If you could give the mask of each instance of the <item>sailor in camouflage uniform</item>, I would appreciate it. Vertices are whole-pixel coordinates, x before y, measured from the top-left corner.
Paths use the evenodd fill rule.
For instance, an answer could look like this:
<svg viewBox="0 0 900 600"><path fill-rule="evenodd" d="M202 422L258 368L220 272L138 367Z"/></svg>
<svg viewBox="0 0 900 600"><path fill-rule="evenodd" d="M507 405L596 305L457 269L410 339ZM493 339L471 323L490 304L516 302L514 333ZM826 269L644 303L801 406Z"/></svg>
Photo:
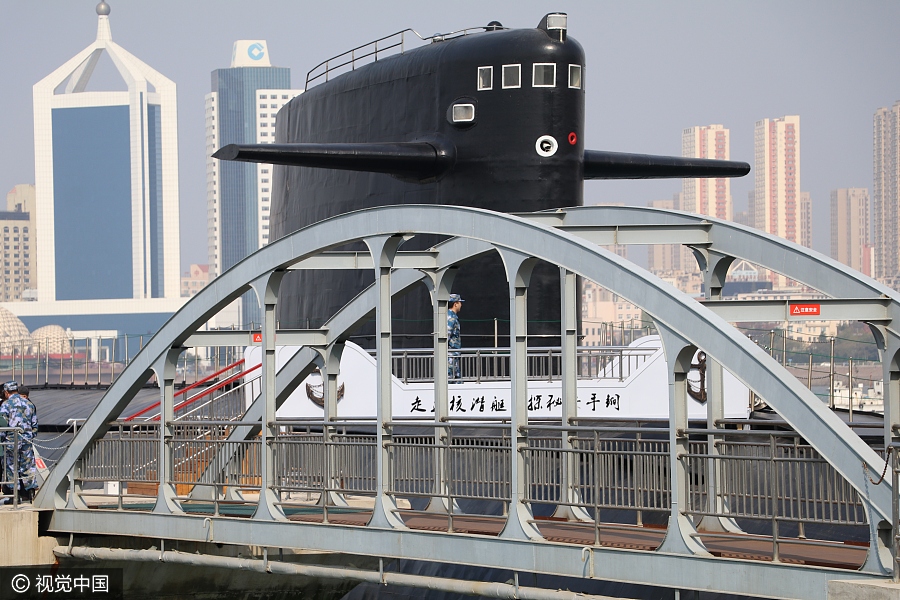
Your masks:
<svg viewBox="0 0 900 600"><path fill-rule="evenodd" d="M449 298L448 307L447 326L448 348L448 380L457 380L461 379L460 363L460 351L461 347L460 326L458 315L464 301L459 294L451 294Z"/></svg>
<svg viewBox="0 0 900 600"><path fill-rule="evenodd" d="M22 432L19 437L18 458L18 467L20 499L27 502L33 499L34 492L37 488L37 476L33 446L33 440L38 428L36 410L32 402L18 393L18 385L14 380L3 384L2 390L3 402L0 406L0 426L20 428ZM12 446L15 440L15 433L10 432L0 434L0 441L11 445L4 445L5 463L5 481L10 482L14 481L16 461ZM12 494L11 482L9 487L4 486L4 493Z"/></svg>

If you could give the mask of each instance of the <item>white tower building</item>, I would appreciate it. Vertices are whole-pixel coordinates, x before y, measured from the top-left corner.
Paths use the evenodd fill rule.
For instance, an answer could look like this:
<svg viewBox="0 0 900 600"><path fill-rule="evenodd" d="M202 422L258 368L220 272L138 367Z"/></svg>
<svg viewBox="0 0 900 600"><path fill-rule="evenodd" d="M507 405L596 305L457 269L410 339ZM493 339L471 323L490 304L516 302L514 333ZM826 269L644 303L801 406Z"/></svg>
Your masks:
<svg viewBox="0 0 900 600"><path fill-rule="evenodd" d="M97 5L98 23L96 40L33 87L34 103L38 301L121 299L177 299L180 295L180 264L176 89L175 84L112 41L107 3ZM88 84L104 52L111 60L124 82L124 91L88 91ZM144 301L127 310L164 312L168 310Z"/></svg>

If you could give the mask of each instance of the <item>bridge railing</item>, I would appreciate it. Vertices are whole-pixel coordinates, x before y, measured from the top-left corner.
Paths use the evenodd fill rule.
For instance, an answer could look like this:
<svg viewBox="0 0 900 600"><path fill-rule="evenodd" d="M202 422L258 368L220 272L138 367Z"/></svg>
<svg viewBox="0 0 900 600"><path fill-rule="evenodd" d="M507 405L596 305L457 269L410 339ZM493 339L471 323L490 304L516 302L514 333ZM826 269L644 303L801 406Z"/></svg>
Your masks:
<svg viewBox="0 0 900 600"><path fill-rule="evenodd" d="M821 531L838 526L856 528L864 541L868 514L859 495L820 455L793 432L751 429L688 429L678 433L689 438L688 451L678 457L688 472L688 503L681 511L697 520L712 518L728 522L736 532L746 527L771 538L773 556L778 559L781 544L820 544ZM530 505L581 510L582 525L593 529L596 543L601 543L601 531L610 527L643 526L649 514L657 525L668 517L672 500L672 479L668 428L652 423L581 420L569 427L549 421L531 421L523 430L527 443L519 449L525 462L525 499ZM436 423L424 420L388 422L389 475L384 487L396 498L460 507L470 514L504 514L511 499L511 440L508 419ZM324 520L335 497L376 495L380 487L376 465L377 447L373 419L349 421L294 420L276 422L278 433L272 442L276 474L273 487L283 507L323 505ZM230 491L260 492L262 447L259 437L235 441L228 437L236 428L253 424L243 421L181 420L170 423L174 435L167 440L175 465L167 482L175 487L178 499L189 499L196 486L212 486L217 512L222 501L256 503ZM76 474L77 492L87 498L110 492L82 488L82 484L119 483L114 499L121 506L156 493L159 423L117 422L89 447ZM460 512L447 511L449 531ZM894 478L900 473L900 463L894 458Z"/></svg>
<svg viewBox="0 0 900 600"><path fill-rule="evenodd" d="M651 348L611 346L607 347L580 347L577 352L577 376L581 379L602 379L624 381L639 369L659 349ZM461 380L476 382L509 380L509 348L467 348L451 351L452 355L459 358ZM405 383L433 382L434 376L434 349L395 349L392 353L392 374ZM530 348L527 355L527 370L529 380L560 380L562 373L562 356L560 347Z"/></svg>
<svg viewBox="0 0 900 600"><path fill-rule="evenodd" d="M17 508L19 504L19 448L22 442L23 429L15 427L0 427L0 476L0 498L5 502L10 502Z"/></svg>

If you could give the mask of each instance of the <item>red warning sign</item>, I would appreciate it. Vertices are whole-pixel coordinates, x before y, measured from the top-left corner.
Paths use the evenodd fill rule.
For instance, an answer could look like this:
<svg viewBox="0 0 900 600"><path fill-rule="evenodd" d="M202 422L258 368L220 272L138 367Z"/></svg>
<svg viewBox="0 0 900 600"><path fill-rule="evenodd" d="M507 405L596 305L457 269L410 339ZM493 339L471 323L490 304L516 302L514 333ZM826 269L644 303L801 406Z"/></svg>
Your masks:
<svg viewBox="0 0 900 600"><path fill-rule="evenodd" d="M790 304L790 316L817 316L821 314L821 304Z"/></svg>
<svg viewBox="0 0 900 600"><path fill-rule="evenodd" d="M43 459L40 457L35 457L35 463L37 468L42 470L47 468L45 463Z"/></svg>
<svg viewBox="0 0 900 600"><path fill-rule="evenodd" d="M252 333L251 334L251 342L254 343L262 343L262 333L260 332L254 332Z"/></svg>

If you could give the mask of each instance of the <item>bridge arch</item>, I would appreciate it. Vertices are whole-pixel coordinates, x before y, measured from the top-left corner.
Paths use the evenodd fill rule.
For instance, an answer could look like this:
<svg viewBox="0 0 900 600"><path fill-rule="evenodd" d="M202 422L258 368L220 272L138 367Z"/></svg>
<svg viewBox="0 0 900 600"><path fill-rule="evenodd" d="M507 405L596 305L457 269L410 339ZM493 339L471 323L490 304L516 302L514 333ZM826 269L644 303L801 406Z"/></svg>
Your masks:
<svg viewBox="0 0 900 600"><path fill-rule="evenodd" d="M167 322L105 394L42 489L37 505L47 508L65 509L67 477L92 440L103 435L109 420L118 416L152 372L165 373L164 359L182 347L212 315L249 289L256 289L268 316L263 328L263 345L268 351L274 348L274 296L271 284L286 271L333 248L355 241L369 242L382 283L364 291L316 333L309 333L310 345L320 349L339 342L374 309L383 308L393 294L422 280L422 273L409 270L422 267L425 278L446 270L473 255L494 250L523 259L517 265L535 258L560 265L565 272L582 275L642 307L675 342L668 345L683 359L687 347L701 348L771 404L830 463L884 519L890 515L891 487L869 485L869 474L880 472L884 462L779 364L729 325L726 320L651 274L565 228L572 224L548 223L546 214L516 216L469 208L438 206L384 207L346 214L312 225L264 248L216 279ZM270 417L276 403L303 379L313 361L323 362L320 353L306 349L277 376L270 370L263 387L268 390L254 419ZM403 262L396 251L401 238L421 233L454 237L438 247L432 261ZM671 543L666 550L698 554L682 535L682 544ZM382 395L379 404L379 419L390 418ZM438 300L449 291L436 276ZM664 217L681 223L698 224L677 214ZM518 282L511 276L510 297L512 307ZM177 506L164 502L160 512L177 512ZM397 528L397 523L387 519L377 525L383 528ZM277 510L256 517L278 519ZM795 267L785 263L788 277ZM388 515L391 507L385 506L382 514ZM853 289L866 289L866 282ZM587 227L584 222L572 227ZM384 317L375 316L384 325Z"/></svg>

